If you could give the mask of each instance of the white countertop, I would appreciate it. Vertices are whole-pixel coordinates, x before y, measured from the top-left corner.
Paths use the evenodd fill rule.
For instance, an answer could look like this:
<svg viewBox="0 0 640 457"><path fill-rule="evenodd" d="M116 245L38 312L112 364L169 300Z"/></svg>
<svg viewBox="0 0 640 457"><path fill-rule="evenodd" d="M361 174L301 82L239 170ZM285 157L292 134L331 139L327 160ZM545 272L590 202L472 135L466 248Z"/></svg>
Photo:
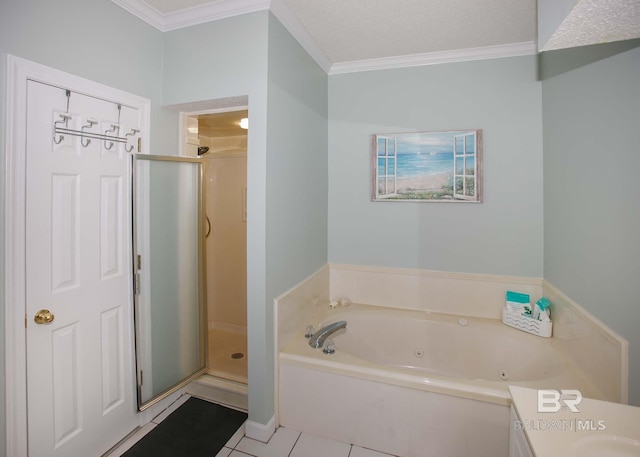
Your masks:
<svg viewBox="0 0 640 457"><path fill-rule="evenodd" d="M521 422L510 426L521 426L536 457L550 457L561 456L565 457L594 455L611 456L640 456L640 408L632 406L585 398L575 406L580 412L574 412L564 405L558 412L538 412L538 390L515 386L509 386L513 404ZM542 406L554 406L553 401Z"/></svg>

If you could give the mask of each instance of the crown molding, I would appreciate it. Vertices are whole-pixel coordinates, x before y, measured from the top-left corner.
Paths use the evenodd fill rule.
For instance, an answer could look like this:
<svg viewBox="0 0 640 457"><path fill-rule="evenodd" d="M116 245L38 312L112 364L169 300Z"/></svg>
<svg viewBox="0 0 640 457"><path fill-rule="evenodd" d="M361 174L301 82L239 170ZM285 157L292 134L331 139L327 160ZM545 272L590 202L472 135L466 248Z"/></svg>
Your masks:
<svg viewBox="0 0 640 457"><path fill-rule="evenodd" d="M285 4L283 0L272 0L270 10L305 50L327 74L329 73L332 66L332 63L303 25Z"/></svg>
<svg viewBox="0 0 640 457"><path fill-rule="evenodd" d="M447 51L441 51L384 58L369 59L357 61L334 63L329 71L329 75L386 69L390 69L430 65L499 58L532 55L537 53L537 47L534 41L525 42L502 45L498 45Z"/></svg>
<svg viewBox="0 0 640 457"><path fill-rule="evenodd" d="M418 54L333 63L287 6L283 0L221 0L168 13L162 13L142 0L110 0L137 17L163 32L258 11L270 10L274 15L324 71L331 75L367 71L410 67L528 55L532 55L538 53L535 41L446 51L441 51Z"/></svg>
<svg viewBox="0 0 640 457"><path fill-rule="evenodd" d="M162 13L142 0L111 0L111 1L137 17L163 32L174 30L185 27L253 12L269 9L307 52L325 72L329 73L332 63L300 22L282 0L220 0L214 3L205 4L169 13Z"/></svg>
<svg viewBox="0 0 640 457"><path fill-rule="evenodd" d="M208 22L263 10L269 9L271 0L219 0L219 1L189 8L177 11L169 15L165 31L173 30L185 27Z"/></svg>
<svg viewBox="0 0 640 457"><path fill-rule="evenodd" d="M137 17L163 32L174 30L190 26L258 11L269 9L271 0L220 0L214 3L209 3L180 10L170 13L162 13L141 0L111 0L111 1Z"/></svg>
<svg viewBox="0 0 640 457"><path fill-rule="evenodd" d="M146 22L160 31L164 31L165 16L156 9L151 7L141 0L110 0L115 4L119 6L140 19Z"/></svg>

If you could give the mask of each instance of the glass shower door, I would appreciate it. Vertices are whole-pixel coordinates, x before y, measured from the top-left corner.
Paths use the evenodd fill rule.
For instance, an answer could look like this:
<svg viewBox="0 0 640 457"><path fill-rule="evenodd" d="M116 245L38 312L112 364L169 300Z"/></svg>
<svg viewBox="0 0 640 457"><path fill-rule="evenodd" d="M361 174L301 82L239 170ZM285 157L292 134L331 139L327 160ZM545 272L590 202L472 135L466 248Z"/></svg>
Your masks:
<svg viewBox="0 0 640 457"><path fill-rule="evenodd" d="M200 159L145 155L134 155L134 205L134 284L138 409L142 411L186 384L206 370L207 362L206 334L207 330L203 217L203 169Z"/></svg>

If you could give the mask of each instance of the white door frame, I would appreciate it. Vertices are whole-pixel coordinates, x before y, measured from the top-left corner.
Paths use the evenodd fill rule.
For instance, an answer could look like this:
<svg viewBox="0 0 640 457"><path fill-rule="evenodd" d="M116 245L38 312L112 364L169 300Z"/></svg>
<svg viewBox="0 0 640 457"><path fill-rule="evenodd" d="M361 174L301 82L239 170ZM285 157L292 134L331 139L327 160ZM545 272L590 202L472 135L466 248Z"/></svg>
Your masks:
<svg viewBox="0 0 640 457"><path fill-rule="evenodd" d="M26 164L25 160L26 140L27 82L31 80L65 88L77 93L112 101L116 101L141 110L141 123L142 153L149 153L150 100L17 57L8 54L7 61L6 98L5 181L4 206L5 210L4 273L5 354L6 426L7 455L14 457L28 457L27 427L26 350L25 291L26 285L25 256Z"/></svg>

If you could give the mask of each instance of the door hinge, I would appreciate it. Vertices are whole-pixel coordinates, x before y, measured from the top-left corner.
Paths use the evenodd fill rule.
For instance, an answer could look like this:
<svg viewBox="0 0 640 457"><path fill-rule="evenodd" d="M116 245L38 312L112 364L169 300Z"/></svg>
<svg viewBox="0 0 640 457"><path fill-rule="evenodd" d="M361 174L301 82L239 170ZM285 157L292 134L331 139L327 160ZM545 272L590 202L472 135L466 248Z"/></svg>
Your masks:
<svg viewBox="0 0 640 457"><path fill-rule="evenodd" d="M137 269L140 270L141 270L142 266L141 259L141 255L137 255Z"/></svg>
<svg viewBox="0 0 640 457"><path fill-rule="evenodd" d="M28 318L26 314L25 313L24 322L25 328L27 328Z"/></svg>
<svg viewBox="0 0 640 457"><path fill-rule="evenodd" d="M141 142L141 138L139 137L138 136L137 143L137 147L138 153L142 152Z"/></svg>
<svg viewBox="0 0 640 457"><path fill-rule="evenodd" d="M140 386L142 386L144 384L143 379L143 372L141 369L140 374Z"/></svg>
<svg viewBox="0 0 640 457"><path fill-rule="evenodd" d="M134 293L135 295L139 295L140 293L140 274L136 273L135 275L134 273Z"/></svg>

